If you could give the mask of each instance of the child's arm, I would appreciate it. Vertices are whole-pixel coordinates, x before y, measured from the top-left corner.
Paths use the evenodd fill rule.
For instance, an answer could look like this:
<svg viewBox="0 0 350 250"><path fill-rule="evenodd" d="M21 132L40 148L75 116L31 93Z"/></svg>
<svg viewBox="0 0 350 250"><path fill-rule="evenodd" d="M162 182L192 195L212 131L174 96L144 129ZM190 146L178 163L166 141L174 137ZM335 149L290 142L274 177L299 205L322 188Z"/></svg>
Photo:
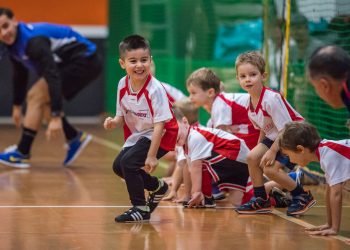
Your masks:
<svg viewBox="0 0 350 250"><path fill-rule="evenodd" d="M204 196L202 192L202 160L196 160L192 162L191 163L190 175L191 174L192 189L191 194L192 192L192 197L190 201L188 203L189 207L194 207L192 206L200 205L202 201L204 198Z"/></svg>
<svg viewBox="0 0 350 250"><path fill-rule="evenodd" d="M156 157L159 147L161 139L163 134L164 126L165 122L156 122L158 123L154 123L154 129L151 141L151 143L150 147L148 151L147 157L145 162L145 166L147 170L149 173L153 172L158 164L158 160Z"/></svg>
<svg viewBox="0 0 350 250"><path fill-rule="evenodd" d="M183 168L186 163L186 159L177 162L174 172L172 176L173 182L172 180L172 185L170 193L165 197L161 200L168 201L176 200L177 196L177 192L182 182L183 176Z"/></svg>
<svg viewBox="0 0 350 250"><path fill-rule="evenodd" d="M115 116L114 118L110 117L107 117L104 122L104 127L106 130L110 129L114 129L120 127L124 125L124 117L122 116Z"/></svg>
<svg viewBox="0 0 350 250"><path fill-rule="evenodd" d="M341 218L342 198L342 183L339 183L329 188L329 203L327 203L327 206L330 206L330 213L327 210L327 212L328 217L330 215L332 219L328 219L329 226L330 227L322 230L309 232L311 233L309 234L316 235L321 235L323 236L334 235L338 234L340 227Z"/></svg>

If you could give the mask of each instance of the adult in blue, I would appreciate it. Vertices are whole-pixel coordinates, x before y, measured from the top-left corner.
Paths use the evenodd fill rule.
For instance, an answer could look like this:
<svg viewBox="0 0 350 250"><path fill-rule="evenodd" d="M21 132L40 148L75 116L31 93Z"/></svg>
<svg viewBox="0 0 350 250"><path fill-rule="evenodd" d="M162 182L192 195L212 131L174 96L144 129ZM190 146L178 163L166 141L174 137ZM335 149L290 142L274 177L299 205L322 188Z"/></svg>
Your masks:
<svg viewBox="0 0 350 250"><path fill-rule="evenodd" d="M93 80L97 78L102 69L101 59L96 50L96 45L67 26L45 23L26 23L17 21L12 10L0 7L0 44L7 50L13 65L13 105L12 118L17 127L22 126L22 136L17 146L11 148L0 154L0 163L14 167L26 168L30 166L29 162L31 147L44 117L48 119L48 124L46 134L48 139L54 138L63 130L68 146L68 150L63 165L67 166L72 163L91 139L90 135L73 127L67 120L62 109L63 98L69 101ZM30 71L38 75L38 80L28 88L28 77ZM26 109L25 114L22 118L22 104L26 101Z"/></svg>

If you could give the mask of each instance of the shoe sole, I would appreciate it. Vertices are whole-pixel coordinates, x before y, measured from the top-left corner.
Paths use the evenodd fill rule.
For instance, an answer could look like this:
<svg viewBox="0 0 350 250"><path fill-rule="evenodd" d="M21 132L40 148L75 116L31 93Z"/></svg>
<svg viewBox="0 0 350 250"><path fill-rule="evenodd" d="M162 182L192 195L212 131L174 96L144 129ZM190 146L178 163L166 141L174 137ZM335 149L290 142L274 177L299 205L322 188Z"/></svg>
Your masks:
<svg viewBox="0 0 350 250"><path fill-rule="evenodd" d="M248 211L240 211L242 210L235 209L236 212L240 214L268 214L272 213L272 209L263 209Z"/></svg>
<svg viewBox="0 0 350 250"><path fill-rule="evenodd" d="M316 200L311 200L313 201L310 201L308 205L302 210L296 212L290 213L287 212L287 214L288 216L301 215L305 213L314 206L317 202Z"/></svg>
<svg viewBox="0 0 350 250"><path fill-rule="evenodd" d="M74 156L71 160L64 164L62 164L66 167L70 165L72 163L73 163L83 150L89 143L92 139L92 135L88 134L87 134L86 138Z"/></svg>
<svg viewBox="0 0 350 250"><path fill-rule="evenodd" d="M0 164L1 163L7 166L17 168L29 168L30 166L30 164L24 163L19 163L21 164L15 163L10 163L6 161L0 160Z"/></svg>
<svg viewBox="0 0 350 250"><path fill-rule="evenodd" d="M116 223L137 223L135 224L139 223L141 224L142 223L146 223L150 222L150 219L145 220L133 221L121 221L119 222L115 220Z"/></svg>

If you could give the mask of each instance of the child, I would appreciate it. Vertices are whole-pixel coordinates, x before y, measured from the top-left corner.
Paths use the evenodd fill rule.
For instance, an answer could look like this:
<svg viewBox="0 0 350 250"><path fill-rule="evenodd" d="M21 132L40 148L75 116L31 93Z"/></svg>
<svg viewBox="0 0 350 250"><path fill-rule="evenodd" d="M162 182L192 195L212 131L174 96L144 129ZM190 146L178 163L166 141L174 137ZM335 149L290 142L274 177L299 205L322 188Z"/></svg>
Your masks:
<svg viewBox="0 0 350 250"><path fill-rule="evenodd" d="M335 235L339 232L341 220L342 198L342 188L345 184L345 183L350 181L350 139L337 141L327 140L321 140L321 139L315 127L307 123L301 123L291 122L285 126L284 132L282 134L279 141L279 145L283 153L288 156L292 162L304 167L311 162L320 162L321 167L325 174L327 184L326 195L327 217L327 223L324 225L307 229L313 235Z"/></svg>
<svg viewBox="0 0 350 250"><path fill-rule="evenodd" d="M251 149L255 147L258 141L259 135L259 130L255 129L248 117L247 112L250 96L246 93L226 93L221 91L221 84L220 80L213 71L207 68L200 68L192 73L188 78L186 82L187 89L190 95L191 101L198 107L203 107L211 116L211 123L214 128L218 128L231 133L244 140L247 146Z"/></svg>
<svg viewBox="0 0 350 250"><path fill-rule="evenodd" d="M113 163L113 170L119 176L125 179L130 199L133 207L115 218L115 222L123 222L146 221L150 219L150 215L157 206L162 197L167 193L168 186L165 182L154 177L149 174L154 171L158 163L158 159L170 151L174 150L178 129L177 124L172 112L170 103L165 90L161 83L150 74L151 56L151 50L148 41L139 35L132 35L125 38L119 45L119 49L120 57L119 62L122 68L126 70L127 75L121 79L118 85L116 116L113 118L109 117L105 120L104 125L105 129L110 129L124 126L124 133L125 143L122 150ZM146 204L144 189L151 191Z"/></svg>
<svg viewBox="0 0 350 250"><path fill-rule="evenodd" d="M210 176L217 183L220 188L224 188L229 190L229 199L232 205L236 207L240 205L245 192L249 174L246 162L246 157L249 150L244 141L233 135L222 130L195 126L191 126L180 110L175 110L175 113L179 128L177 143L178 146L184 146L185 152L188 156L192 184L191 199L188 203L188 207L192 207L203 206L205 198L211 198L211 184Z"/></svg>
<svg viewBox="0 0 350 250"><path fill-rule="evenodd" d="M278 136L285 124L291 121L304 121L303 117L293 109L280 93L276 93L262 84L266 77L264 60L260 54L256 52L248 52L239 55L236 61L236 69L237 77L242 88L248 92L250 96L250 102L248 112L249 118L256 128L260 129L260 135L259 144L251 150L247 158L248 166L254 189L254 198L237 209L238 213L246 214L259 213L271 213L271 207L270 201L267 196L263 181L263 174L279 184L290 192L293 197L292 203L288 206L287 215L296 215L304 213L316 203L310 192L307 192L283 171L280 170L284 165L292 170L295 165L291 164L288 158L283 156L279 153L278 142Z"/></svg>

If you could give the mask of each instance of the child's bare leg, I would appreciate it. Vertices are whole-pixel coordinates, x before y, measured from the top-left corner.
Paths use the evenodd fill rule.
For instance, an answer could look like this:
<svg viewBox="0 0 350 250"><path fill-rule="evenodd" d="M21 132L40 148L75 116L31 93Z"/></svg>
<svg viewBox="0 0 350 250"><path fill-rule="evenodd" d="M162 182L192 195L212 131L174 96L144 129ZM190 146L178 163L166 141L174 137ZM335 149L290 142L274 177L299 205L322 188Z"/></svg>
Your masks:
<svg viewBox="0 0 350 250"><path fill-rule="evenodd" d="M261 159L268 149L264 144L259 143L259 144L248 153L247 160L249 171L250 176L254 187L260 187L264 185L263 174L263 170L260 166L260 163Z"/></svg>
<svg viewBox="0 0 350 250"><path fill-rule="evenodd" d="M288 174L283 171L279 171L282 167L282 165L278 162L276 160L273 166L265 166L264 169L264 173L272 180L276 182L289 191L291 191L295 189L297 185L295 181L291 178L288 175Z"/></svg>
<svg viewBox="0 0 350 250"><path fill-rule="evenodd" d="M228 192L228 199L230 203L231 204L235 207L239 207L241 205L243 196L244 196L244 193L242 191L233 189L229 189Z"/></svg>

